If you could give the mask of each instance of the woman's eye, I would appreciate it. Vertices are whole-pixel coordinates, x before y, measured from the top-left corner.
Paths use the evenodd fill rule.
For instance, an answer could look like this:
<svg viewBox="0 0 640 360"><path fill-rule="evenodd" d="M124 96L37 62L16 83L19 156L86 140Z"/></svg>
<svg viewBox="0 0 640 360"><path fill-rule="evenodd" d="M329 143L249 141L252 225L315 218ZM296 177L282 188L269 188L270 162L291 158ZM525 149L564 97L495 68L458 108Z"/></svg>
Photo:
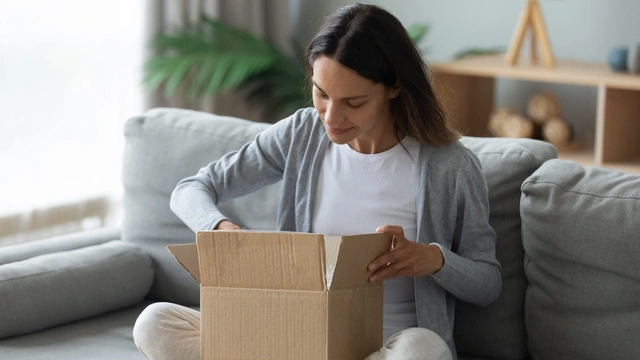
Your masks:
<svg viewBox="0 0 640 360"><path fill-rule="evenodd" d="M325 94L324 93L316 92L316 96L320 98L325 99L329 97Z"/></svg>
<svg viewBox="0 0 640 360"><path fill-rule="evenodd" d="M348 103L348 105L350 108L357 109L361 107L362 107L363 104L359 104L355 105L350 103Z"/></svg>

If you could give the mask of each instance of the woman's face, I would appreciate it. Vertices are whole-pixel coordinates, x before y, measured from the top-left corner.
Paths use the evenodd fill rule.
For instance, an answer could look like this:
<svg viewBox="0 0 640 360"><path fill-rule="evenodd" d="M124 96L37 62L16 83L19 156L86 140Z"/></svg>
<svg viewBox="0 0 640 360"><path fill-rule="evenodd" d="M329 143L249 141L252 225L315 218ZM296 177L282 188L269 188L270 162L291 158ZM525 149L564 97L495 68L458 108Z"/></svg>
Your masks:
<svg viewBox="0 0 640 360"><path fill-rule="evenodd" d="M313 62L313 103L323 122L329 138L333 142L337 144L349 144L354 150L364 153L377 153L387 150L395 145L398 141L395 135L389 106L391 98L397 96L398 90L386 87L382 84L377 84L359 75L354 71L325 56L320 56Z"/></svg>

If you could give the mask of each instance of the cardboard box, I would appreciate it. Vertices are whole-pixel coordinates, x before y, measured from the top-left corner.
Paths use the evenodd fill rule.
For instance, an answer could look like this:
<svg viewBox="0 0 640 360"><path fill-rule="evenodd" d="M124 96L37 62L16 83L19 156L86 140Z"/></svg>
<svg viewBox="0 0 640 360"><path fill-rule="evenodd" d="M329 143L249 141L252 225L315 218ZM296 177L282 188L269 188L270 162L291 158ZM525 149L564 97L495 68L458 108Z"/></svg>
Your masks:
<svg viewBox="0 0 640 360"><path fill-rule="evenodd" d="M361 360L382 347L383 286L380 282L370 284L367 266L374 259L390 250L392 236L388 234L370 234L336 237L313 234L285 232L221 231L206 231L197 233L196 244L166 246L185 269L201 284L201 359L304 359Z"/></svg>

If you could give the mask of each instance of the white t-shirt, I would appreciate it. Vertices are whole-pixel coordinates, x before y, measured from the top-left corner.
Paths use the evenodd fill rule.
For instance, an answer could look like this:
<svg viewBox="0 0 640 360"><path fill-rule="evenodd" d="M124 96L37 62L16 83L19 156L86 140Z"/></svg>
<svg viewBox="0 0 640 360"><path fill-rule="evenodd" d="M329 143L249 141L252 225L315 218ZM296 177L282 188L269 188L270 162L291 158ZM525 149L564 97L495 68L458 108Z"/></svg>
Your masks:
<svg viewBox="0 0 640 360"><path fill-rule="evenodd" d="M324 158L318 180L312 223L312 232L330 235L343 235L369 233L375 232L376 228L383 225L402 225L406 239L415 241L417 230L417 211L418 161L419 143L413 138L405 137L402 142L385 152L374 154L362 154L345 145L330 144ZM384 340L395 333L404 329L417 326L414 285L413 277L398 277L384 282Z"/></svg>

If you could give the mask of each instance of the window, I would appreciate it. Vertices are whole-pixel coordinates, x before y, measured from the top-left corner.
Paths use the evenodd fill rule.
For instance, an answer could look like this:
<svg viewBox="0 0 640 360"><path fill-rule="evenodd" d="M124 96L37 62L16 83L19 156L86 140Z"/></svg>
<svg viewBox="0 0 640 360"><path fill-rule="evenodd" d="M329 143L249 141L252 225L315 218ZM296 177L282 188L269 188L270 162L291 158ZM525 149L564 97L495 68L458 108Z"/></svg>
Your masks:
<svg viewBox="0 0 640 360"><path fill-rule="evenodd" d="M141 68L143 54L144 2L127 0L95 1L71 0L40 0L22 1L0 0L0 218L40 209L100 198L118 201L121 196L121 160L124 143L123 125L127 118L142 113Z"/></svg>

